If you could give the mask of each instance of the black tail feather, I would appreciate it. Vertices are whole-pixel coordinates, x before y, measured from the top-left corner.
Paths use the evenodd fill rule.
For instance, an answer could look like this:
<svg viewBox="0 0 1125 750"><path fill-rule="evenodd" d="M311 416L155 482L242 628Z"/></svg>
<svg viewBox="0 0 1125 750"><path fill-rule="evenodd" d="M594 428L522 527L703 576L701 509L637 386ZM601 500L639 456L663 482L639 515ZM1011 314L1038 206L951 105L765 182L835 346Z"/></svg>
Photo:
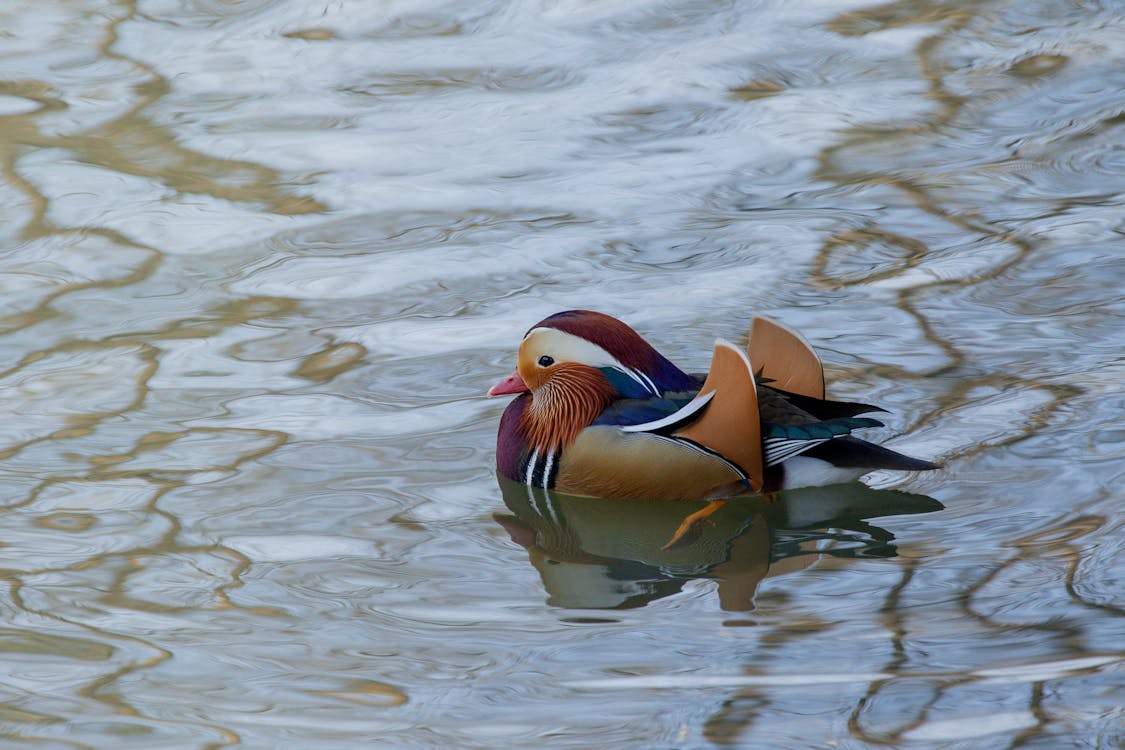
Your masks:
<svg viewBox="0 0 1125 750"><path fill-rule="evenodd" d="M785 398L789 403L822 420L851 417L862 414L877 412L887 413L887 409L865 403L825 400L791 393L775 389L771 389Z"/></svg>
<svg viewBox="0 0 1125 750"><path fill-rule="evenodd" d="M842 437L829 440L804 452L803 455L827 461L835 466L847 468L861 468L917 471L939 469L940 465L928 461L907 456L887 448L852 437Z"/></svg>

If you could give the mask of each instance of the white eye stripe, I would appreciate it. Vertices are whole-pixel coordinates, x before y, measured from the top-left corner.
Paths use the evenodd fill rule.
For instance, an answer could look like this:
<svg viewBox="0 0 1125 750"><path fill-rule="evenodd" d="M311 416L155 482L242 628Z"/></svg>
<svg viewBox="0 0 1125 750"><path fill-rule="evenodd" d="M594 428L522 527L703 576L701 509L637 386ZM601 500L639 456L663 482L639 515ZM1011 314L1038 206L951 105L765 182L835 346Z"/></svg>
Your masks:
<svg viewBox="0 0 1125 750"><path fill-rule="evenodd" d="M540 353L553 357L556 361L569 360L597 367L612 366L627 370L620 362L601 347L589 341L565 332L549 328L537 328L530 330L524 340L525 344L533 343L538 346Z"/></svg>
<svg viewBox="0 0 1125 750"><path fill-rule="evenodd" d="M603 348L585 339L553 328L534 328L524 338L524 345L531 343L539 347L540 352L551 352L546 356L551 356L557 361L572 361L599 368L608 367L616 369L634 381L647 391L658 397L662 392L648 376L632 368L627 367Z"/></svg>

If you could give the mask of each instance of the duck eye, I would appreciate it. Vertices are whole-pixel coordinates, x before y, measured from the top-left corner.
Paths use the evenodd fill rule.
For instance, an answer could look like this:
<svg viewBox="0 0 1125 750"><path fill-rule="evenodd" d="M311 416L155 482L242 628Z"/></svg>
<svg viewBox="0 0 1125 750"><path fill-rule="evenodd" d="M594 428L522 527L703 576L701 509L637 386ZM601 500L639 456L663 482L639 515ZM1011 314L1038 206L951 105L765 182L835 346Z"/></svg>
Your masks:
<svg viewBox="0 0 1125 750"><path fill-rule="evenodd" d="M550 366L554 364L555 360L551 357L547 355L543 355L538 359L537 364L541 367L545 368Z"/></svg>

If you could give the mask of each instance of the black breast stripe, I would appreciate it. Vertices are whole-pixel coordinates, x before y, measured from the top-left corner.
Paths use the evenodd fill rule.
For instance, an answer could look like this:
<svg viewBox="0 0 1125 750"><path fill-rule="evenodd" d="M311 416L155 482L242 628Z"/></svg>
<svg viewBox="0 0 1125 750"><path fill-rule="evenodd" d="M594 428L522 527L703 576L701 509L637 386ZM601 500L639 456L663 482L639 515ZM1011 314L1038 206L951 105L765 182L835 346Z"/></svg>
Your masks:
<svg viewBox="0 0 1125 750"><path fill-rule="evenodd" d="M528 486L550 489L554 487L558 472L560 452L556 452L541 454L537 449L528 456L523 466L523 474L526 478L525 482Z"/></svg>

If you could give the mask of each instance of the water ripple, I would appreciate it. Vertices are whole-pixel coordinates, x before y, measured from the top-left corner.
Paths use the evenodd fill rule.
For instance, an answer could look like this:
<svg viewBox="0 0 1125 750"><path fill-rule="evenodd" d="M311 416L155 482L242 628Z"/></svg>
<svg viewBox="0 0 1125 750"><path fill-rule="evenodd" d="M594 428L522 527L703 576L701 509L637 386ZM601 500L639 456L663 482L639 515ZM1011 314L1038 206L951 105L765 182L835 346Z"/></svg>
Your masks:
<svg viewBox="0 0 1125 750"><path fill-rule="evenodd" d="M18 2L0 8L6 54L0 56L0 352L4 353L0 557L9 585L0 599L4 741L90 747L353 746L376 741L395 747L803 747L830 742L868 748L918 743L1120 745L1120 525L1121 446L1122 24L1113 4L1029 2L747 4L698 0L505 3L155 0L104 5ZM889 407L879 442L946 461L942 472L869 476L890 513L875 520L825 513L837 491L773 505L703 530L698 546L670 553L655 542L679 510L639 508L615 526L608 505L549 521L508 508L492 474L495 425L504 404L481 394L512 367L520 335L543 315L578 306L620 315L687 369L704 370L716 335L743 341L751 314L769 314L803 331L824 358L831 395ZM919 492L940 513L907 514Z"/></svg>

